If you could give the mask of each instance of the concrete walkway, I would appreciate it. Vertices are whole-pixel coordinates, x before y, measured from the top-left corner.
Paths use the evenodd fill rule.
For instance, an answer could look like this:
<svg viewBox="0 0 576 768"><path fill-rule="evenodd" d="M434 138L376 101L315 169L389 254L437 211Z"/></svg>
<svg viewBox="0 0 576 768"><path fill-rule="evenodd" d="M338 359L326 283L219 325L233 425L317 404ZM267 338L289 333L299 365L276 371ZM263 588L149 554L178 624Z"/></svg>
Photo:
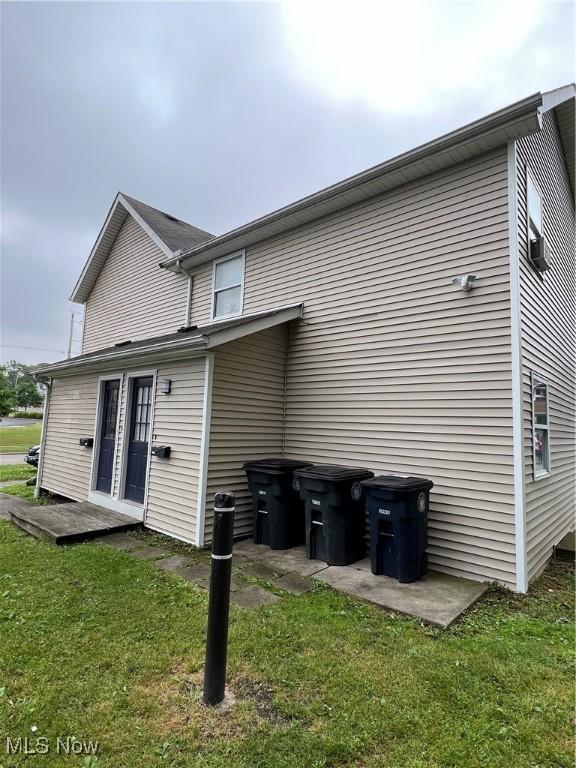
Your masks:
<svg viewBox="0 0 576 768"><path fill-rule="evenodd" d="M16 417L2 417L0 420L0 427L8 427L27 426L31 426L42 423L42 419L35 419Z"/></svg>
<svg viewBox="0 0 576 768"><path fill-rule="evenodd" d="M231 603L245 609L255 609L278 601L285 594L301 594L313 588L313 582L296 574L288 574L281 570L259 562L254 562L240 554L234 554L231 585ZM117 533L97 539L102 543L130 553L134 558L150 560L153 566L176 577L187 580L204 590L208 590L210 585L210 566L208 562L200 562L193 556L175 554L167 548L148 544L145 540L126 533Z"/></svg>
<svg viewBox="0 0 576 768"><path fill-rule="evenodd" d="M25 455L27 455L23 453L13 454L0 453L0 464L23 464Z"/></svg>
<svg viewBox="0 0 576 768"><path fill-rule="evenodd" d="M487 590L487 584L455 577L429 570L420 581L404 585L390 577L372 574L369 557L348 566L330 566L321 561L307 559L304 546L288 550L274 551L263 545L257 545L247 540L235 544L234 553L273 568L280 568L301 576L308 576L329 585L339 591L393 610L423 619L428 622L446 628L451 624Z"/></svg>
<svg viewBox="0 0 576 768"><path fill-rule="evenodd" d="M420 618L443 628L448 627L487 590L486 584L430 571L419 581L409 584L401 584L394 579L384 576L376 576L371 573L369 558L347 566L331 566L321 561L307 559L304 546L280 551L245 540L234 544L231 602L244 609L254 609L277 601L288 594L297 595L312 590L315 581L324 583L339 591L382 607ZM176 554L167 546L152 545L143 538L123 531L99 537L95 540L131 554L135 558L149 560L154 567L195 584L202 589L208 590L210 582L210 567L206 552L199 552L192 555ZM7 511L26 510L37 506L28 501L0 494L0 518L9 518ZM43 508L48 515L50 506Z"/></svg>
<svg viewBox="0 0 576 768"><path fill-rule="evenodd" d="M0 489L10 486L15 485L26 485L27 481L27 479L20 479L16 480L12 480L2 481L0 483Z"/></svg>

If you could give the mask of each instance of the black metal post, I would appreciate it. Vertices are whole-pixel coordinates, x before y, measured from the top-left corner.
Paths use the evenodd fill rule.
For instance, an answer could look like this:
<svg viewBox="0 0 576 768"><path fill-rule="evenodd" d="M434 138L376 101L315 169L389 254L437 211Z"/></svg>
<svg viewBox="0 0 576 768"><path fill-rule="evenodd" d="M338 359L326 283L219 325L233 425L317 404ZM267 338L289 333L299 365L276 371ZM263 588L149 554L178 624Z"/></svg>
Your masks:
<svg viewBox="0 0 576 768"><path fill-rule="evenodd" d="M231 573L233 541L233 528L235 505L235 497L233 493L220 492L215 495L214 506L214 520L208 619L203 698L205 705L216 705L224 699L225 691Z"/></svg>

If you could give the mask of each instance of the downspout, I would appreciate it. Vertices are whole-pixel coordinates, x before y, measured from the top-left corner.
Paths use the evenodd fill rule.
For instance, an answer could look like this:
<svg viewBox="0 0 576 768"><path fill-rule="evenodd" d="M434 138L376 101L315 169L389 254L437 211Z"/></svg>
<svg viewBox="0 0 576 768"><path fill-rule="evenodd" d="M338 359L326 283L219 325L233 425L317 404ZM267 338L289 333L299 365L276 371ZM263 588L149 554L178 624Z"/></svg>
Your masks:
<svg viewBox="0 0 576 768"><path fill-rule="evenodd" d="M186 305L186 310L185 325L186 327L191 324L192 306L193 288L194 282L194 278L192 275L188 275L188 285Z"/></svg>
<svg viewBox="0 0 576 768"><path fill-rule="evenodd" d="M46 393L44 403L39 459L34 496L36 498L40 497L41 489L41 481L43 470L46 436L49 413L49 408L53 379L50 377L46 379L39 379L46 385Z"/></svg>
<svg viewBox="0 0 576 768"><path fill-rule="evenodd" d="M514 474L515 557L516 571L516 592L525 593L528 588L526 539L526 524L524 499L523 424L522 349L520 291L520 271L518 247L517 157L516 152L516 141L510 140L507 147L509 242L510 270L511 349L512 419Z"/></svg>
<svg viewBox="0 0 576 768"><path fill-rule="evenodd" d="M191 319L192 298L194 277L189 273L182 266L181 258L176 263L177 270L176 273L187 277L187 292L185 306L184 328L190 325Z"/></svg>
<svg viewBox="0 0 576 768"><path fill-rule="evenodd" d="M284 457L286 448L286 429L287 407L287 388L288 380L287 376L288 370L288 350L290 335L290 327L288 322L285 329L285 343L284 366L283 397L282 424L281 457Z"/></svg>

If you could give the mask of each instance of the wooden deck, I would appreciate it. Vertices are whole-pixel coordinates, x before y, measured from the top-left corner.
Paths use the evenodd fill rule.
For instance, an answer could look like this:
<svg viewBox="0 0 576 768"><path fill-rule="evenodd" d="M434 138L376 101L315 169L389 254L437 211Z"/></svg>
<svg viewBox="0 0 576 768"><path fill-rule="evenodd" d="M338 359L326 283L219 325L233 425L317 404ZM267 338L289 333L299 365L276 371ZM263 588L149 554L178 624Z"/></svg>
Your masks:
<svg viewBox="0 0 576 768"><path fill-rule="evenodd" d="M61 504L41 506L31 504L27 506L15 505L8 509L11 522L35 537L59 545L76 543L80 541L112 533L141 528L143 524L132 517L109 510L87 502L71 502Z"/></svg>

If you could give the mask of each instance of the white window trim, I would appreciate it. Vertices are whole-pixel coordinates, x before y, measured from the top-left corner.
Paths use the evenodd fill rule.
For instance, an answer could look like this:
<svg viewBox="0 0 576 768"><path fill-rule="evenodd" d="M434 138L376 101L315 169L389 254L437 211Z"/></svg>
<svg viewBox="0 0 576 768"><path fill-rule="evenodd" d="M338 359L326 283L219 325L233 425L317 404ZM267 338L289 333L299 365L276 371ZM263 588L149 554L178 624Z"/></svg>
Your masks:
<svg viewBox="0 0 576 768"><path fill-rule="evenodd" d="M527 234L528 256L530 259L530 242L531 238L530 217L529 203L528 186L530 180L540 196L542 219L540 231L540 237L544 236L544 197L542 193L542 190L530 168L526 165L526 218Z"/></svg>
<svg viewBox="0 0 576 768"><path fill-rule="evenodd" d="M549 413L549 403L550 393L549 382L545 377L534 371L531 372L531 400L532 422L532 436L533 480L537 481L549 476L552 470L551 435ZM548 435L548 467L544 470L536 471L536 461L535 440L536 428L545 429ZM537 384L544 384L546 387L546 426L536 424L534 406L534 389Z"/></svg>
<svg viewBox="0 0 576 768"><path fill-rule="evenodd" d="M213 261L212 282L211 309L211 321L224 320L229 318L241 316L243 312L244 293L245 273L245 265L246 261L244 249L220 258ZM242 262L240 288L240 307L238 312L225 315L215 316L216 300L215 302L216 294L215 282L217 265L242 256ZM238 287L235 284L227 287L229 288ZM226 288L221 288L218 292L228 289Z"/></svg>

